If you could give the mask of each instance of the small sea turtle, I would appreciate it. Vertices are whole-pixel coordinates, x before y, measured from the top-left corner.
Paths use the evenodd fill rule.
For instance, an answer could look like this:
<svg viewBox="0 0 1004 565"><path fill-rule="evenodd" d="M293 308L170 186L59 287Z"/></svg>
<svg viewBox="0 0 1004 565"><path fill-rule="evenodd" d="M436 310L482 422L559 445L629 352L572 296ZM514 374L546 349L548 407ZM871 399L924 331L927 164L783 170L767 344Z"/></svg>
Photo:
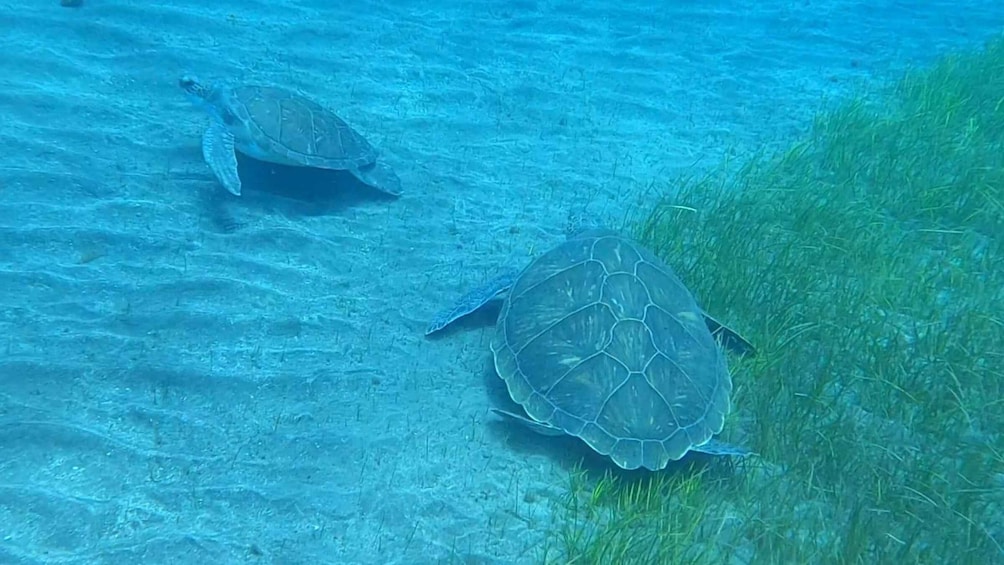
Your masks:
<svg viewBox="0 0 1004 565"><path fill-rule="evenodd" d="M400 178L386 164L378 160L378 151L338 116L304 96L277 87L255 86L205 85L191 75L179 79L179 85L197 105L204 107L213 118L203 137L202 146L204 159L221 184L234 195L241 195L241 181L238 175L235 149L252 158L277 164L335 170L347 170L363 183L385 193L396 196L401 194Z"/></svg>
<svg viewBox="0 0 1004 565"><path fill-rule="evenodd" d="M436 316L425 333L432 334L499 297L504 299L491 345L496 371L506 384L510 397L525 410L525 416L498 409L494 412L516 420L542 435L574 435L624 469L660 470L691 451L720 455L746 455L750 451L712 439L719 433L730 410L732 383L724 355L717 342L741 354L753 354L753 347L740 336L704 313L673 270L646 248L627 238L609 230L585 229L539 257L523 270L510 269L464 296L454 307Z"/></svg>

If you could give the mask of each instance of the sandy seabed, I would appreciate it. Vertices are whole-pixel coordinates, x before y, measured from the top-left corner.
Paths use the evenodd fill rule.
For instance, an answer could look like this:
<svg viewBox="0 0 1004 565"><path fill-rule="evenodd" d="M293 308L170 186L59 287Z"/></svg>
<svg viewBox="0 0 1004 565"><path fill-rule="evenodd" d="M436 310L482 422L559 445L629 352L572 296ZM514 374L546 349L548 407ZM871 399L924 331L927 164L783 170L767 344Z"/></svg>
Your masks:
<svg viewBox="0 0 1004 565"><path fill-rule="evenodd" d="M574 443L539 439L496 419L488 410L506 398L488 360L489 325L471 323L432 341L421 334L433 314L504 265L518 264L560 238L570 213L620 225L672 190L672 179L783 144L807 129L817 108L951 49L973 46L1001 30L1004 17L995 0L915 2L924 8L904 9L901 2L755 2L675 2L653 13L652 2L349 2L180 0L162 3L86 0L82 9L61 8L58 1L0 1L0 480L0 562L21 563L482 563L531 563L570 469L583 455ZM404 182L404 197L388 199L336 174L314 174L242 161L247 190L239 199L225 194L202 161L198 140L209 118L189 104L176 84L184 72L215 79L286 85L325 103L381 148Z"/></svg>

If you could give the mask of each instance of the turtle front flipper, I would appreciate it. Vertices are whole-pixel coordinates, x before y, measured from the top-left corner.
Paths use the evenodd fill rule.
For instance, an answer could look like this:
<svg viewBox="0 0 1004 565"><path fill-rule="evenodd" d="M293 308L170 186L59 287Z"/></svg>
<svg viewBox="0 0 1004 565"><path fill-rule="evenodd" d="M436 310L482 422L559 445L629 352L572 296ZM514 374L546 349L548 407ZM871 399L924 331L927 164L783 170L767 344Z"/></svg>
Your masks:
<svg viewBox="0 0 1004 565"><path fill-rule="evenodd" d="M562 429L529 419L529 418L504 410L493 408L492 411L501 416L515 421L536 433L547 436L562 436L567 435Z"/></svg>
<svg viewBox="0 0 1004 565"><path fill-rule="evenodd" d="M436 315L425 331L426 336L441 330L457 320L476 311L502 294L508 291L519 274L520 269L511 269L503 272L491 280L467 293L451 308L440 312Z"/></svg>
<svg viewBox="0 0 1004 565"><path fill-rule="evenodd" d="M234 136L221 124L214 121L207 129L203 136L202 145L204 160L227 191L237 196L241 196L241 181L238 175L237 161L234 149Z"/></svg>
<svg viewBox="0 0 1004 565"><path fill-rule="evenodd" d="M394 196L400 196L402 192L400 177L386 164L380 161L373 162L373 164L351 170L352 174L363 183L383 193Z"/></svg>

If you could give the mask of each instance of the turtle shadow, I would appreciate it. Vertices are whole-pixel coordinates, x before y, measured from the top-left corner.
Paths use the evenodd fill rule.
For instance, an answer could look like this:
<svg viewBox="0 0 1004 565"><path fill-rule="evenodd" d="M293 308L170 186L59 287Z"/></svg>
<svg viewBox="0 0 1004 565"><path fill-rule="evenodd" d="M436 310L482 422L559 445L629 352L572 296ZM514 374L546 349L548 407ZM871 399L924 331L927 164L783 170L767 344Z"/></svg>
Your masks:
<svg viewBox="0 0 1004 565"><path fill-rule="evenodd" d="M493 417L488 423L490 434L516 453L529 456L534 455L546 457L556 464L565 472L583 471L591 479L600 479L608 475L627 482L643 480L657 474L665 474L696 473L711 469L731 469L733 465L732 458L717 456L696 452L688 452L681 460L669 462L665 468L659 471L652 471L642 468L631 470L624 469L618 466L609 458L594 451L580 439L570 436L553 437L540 435L514 422L510 422L498 417ZM516 410L521 409L510 401L509 406Z"/></svg>
<svg viewBox="0 0 1004 565"><path fill-rule="evenodd" d="M601 471L605 466L617 468L610 461L589 448L583 441L571 436L544 436L490 411L486 418L487 432L507 448L524 455L537 455L547 457L556 462L564 469L570 471L576 468L595 468ZM523 409L511 399L504 381L496 374L492 354L486 355L482 376L491 407L508 411L518 414L524 414Z"/></svg>
<svg viewBox="0 0 1004 565"><path fill-rule="evenodd" d="M642 480L656 473L693 473L716 468L730 470L735 459L690 451L681 460L669 462L665 469L655 472L644 469L626 470L616 465L609 457L599 454L578 438L571 436L545 436L491 412L486 419L487 433L511 450L523 455L536 455L546 457L557 464L564 472L584 471L588 477L595 479L611 476L628 482ZM520 414L524 413L521 407L511 399L504 383L496 374L491 354L486 356L485 368L482 374L492 408L497 408Z"/></svg>
<svg viewBox="0 0 1004 565"><path fill-rule="evenodd" d="M241 198L247 200L249 204L277 208L288 214L311 216L324 215L342 210L366 201L377 200L393 200L397 198L367 186L357 179L350 172L273 164L254 159L238 154L237 158L239 174L243 185Z"/></svg>
<svg viewBox="0 0 1004 565"><path fill-rule="evenodd" d="M230 233L238 230L244 224L238 220L238 207L245 209L251 208L264 213L276 213L287 216L322 216L335 214L364 202L378 200L394 200L398 198L367 186L349 172L273 164L251 158L237 153L238 172L242 182L242 193L239 197L230 194L218 186L207 199L206 206L215 225L223 232Z"/></svg>

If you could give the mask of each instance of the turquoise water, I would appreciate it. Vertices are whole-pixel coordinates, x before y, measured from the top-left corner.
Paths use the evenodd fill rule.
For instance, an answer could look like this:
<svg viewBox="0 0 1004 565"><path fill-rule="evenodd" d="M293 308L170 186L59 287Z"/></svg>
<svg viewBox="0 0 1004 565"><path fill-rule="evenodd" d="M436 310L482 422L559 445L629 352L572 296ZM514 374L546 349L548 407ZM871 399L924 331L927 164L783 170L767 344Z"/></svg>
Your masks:
<svg viewBox="0 0 1004 565"><path fill-rule="evenodd" d="M490 326L472 323L432 340L422 332L436 312L507 265L518 265L560 238L571 214L618 222L654 201L665 180L784 143L805 130L817 108L952 50L973 47L1004 29L1004 10L995 2L785 2L673 3L442 2L429 4L372 2L175 2L160 4L90 0L73 9L48 1L0 2L0 144L0 428L0 563L527 563L543 537L553 500L562 494L567 472L584 454L575 444L530 437L489 413L506 396L487 358ZM204 162L199 141L210 118L187 101L176 81L182 74L295 88L333 109L372 143L401 178L404 195L391 199L342 174L282 168L245 159L240 162L245 189L239 199L224 192Z"/></svg>

